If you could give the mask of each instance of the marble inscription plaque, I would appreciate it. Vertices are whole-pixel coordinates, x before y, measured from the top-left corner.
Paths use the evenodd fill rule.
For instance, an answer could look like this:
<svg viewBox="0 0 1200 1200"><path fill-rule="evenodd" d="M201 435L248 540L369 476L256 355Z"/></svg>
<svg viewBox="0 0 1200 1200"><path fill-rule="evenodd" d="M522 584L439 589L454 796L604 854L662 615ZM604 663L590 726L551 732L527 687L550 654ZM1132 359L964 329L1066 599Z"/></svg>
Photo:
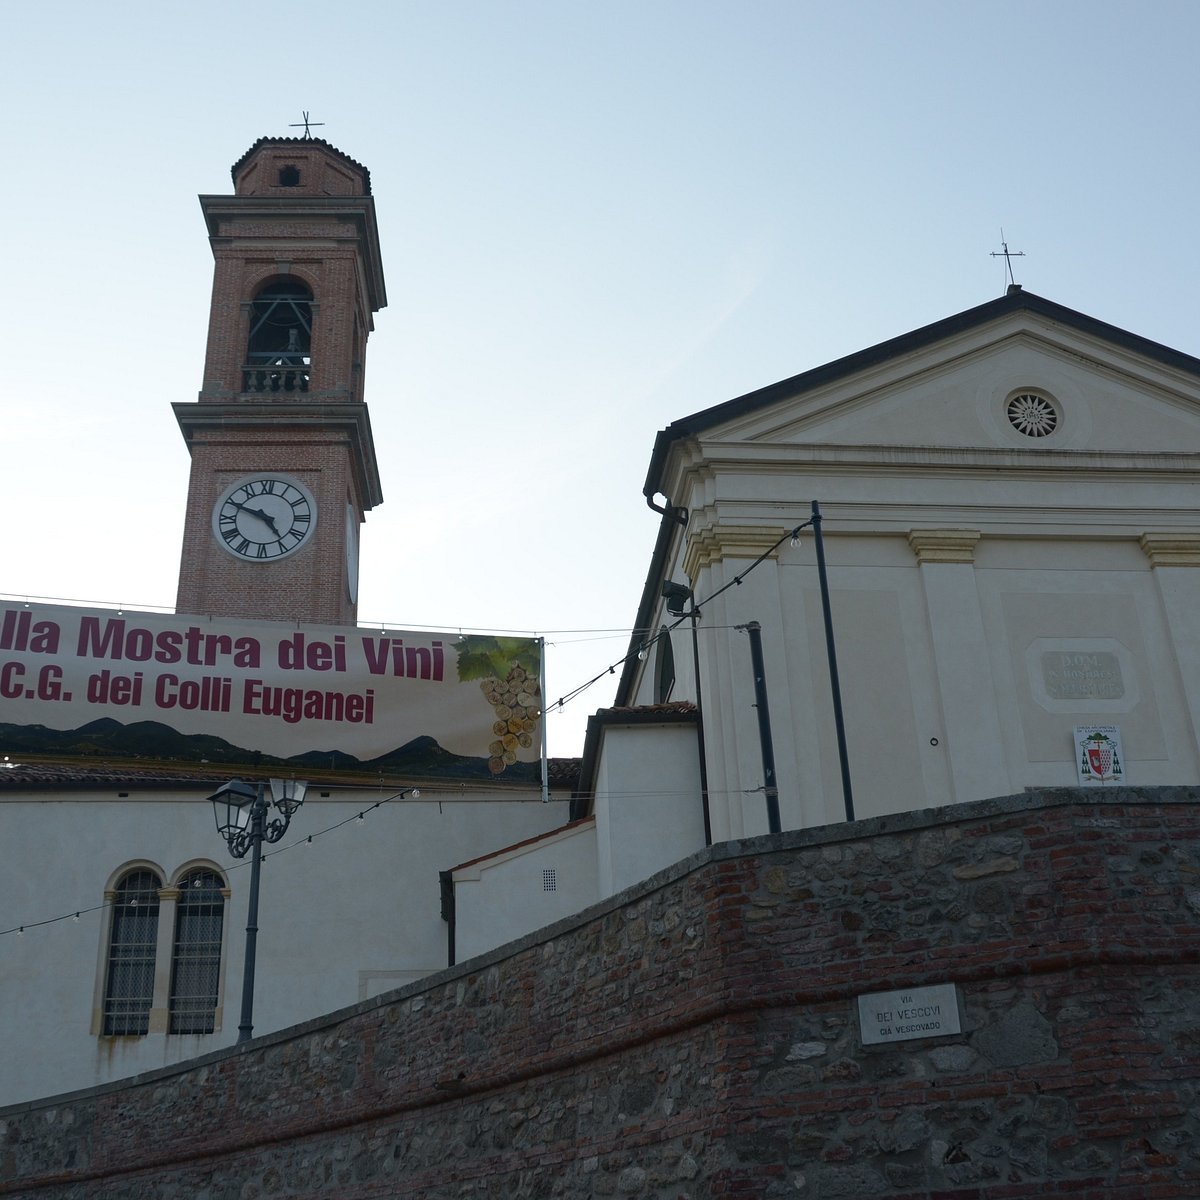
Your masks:
<svg viewBox="0 0 1200 1200"><path fill-rule="evenodd" d="M1043 680L1047 696L1054 700L1120 700L1125 694L1120 664L1116 654L1105 651L1044 651L1041 655Z"/></svg>
<svg viewBox="0 0 1200 1200"><path fill-rule="evenodd" d="M941 984L858 996L858 1008L861 1038L864 1045L957 1034L961 1030L957 993L955 984Z"/></svg>

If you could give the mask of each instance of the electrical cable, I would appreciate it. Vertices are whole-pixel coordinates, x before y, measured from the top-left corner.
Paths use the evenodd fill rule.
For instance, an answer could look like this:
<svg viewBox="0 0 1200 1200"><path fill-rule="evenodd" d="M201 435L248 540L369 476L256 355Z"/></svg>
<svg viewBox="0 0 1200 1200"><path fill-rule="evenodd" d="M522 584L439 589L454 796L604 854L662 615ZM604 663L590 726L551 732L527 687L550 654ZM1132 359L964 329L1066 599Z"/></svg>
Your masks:
<svg viewBox="0 0 1200 1200"><path fill-rule="evenodd" d="M644 659L649 650L662 638L698 613L703 607L734 586L740 586L743 580L775 551L787 539L796 540L803 529L813 524L815 519L810 518L780 535L778 540L765 551L743 571L702 601L693 601L692 611L682 615L672 624L661 629L642 643L636 651L632 651L608 666L598 674L569 692L563 694L551 707L561 712L563 707L607 675L614 674L617 667L624 667L633 656Z"/></svg>

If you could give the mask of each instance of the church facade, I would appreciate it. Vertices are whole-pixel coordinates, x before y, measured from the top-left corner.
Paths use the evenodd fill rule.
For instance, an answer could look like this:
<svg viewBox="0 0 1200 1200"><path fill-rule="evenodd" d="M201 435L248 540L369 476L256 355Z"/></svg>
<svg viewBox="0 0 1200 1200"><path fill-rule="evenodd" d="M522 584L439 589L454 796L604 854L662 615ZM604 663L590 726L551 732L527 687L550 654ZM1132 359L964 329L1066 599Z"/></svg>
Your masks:
<svg viewBox="0 0 1200 1200"><path fill-rule="evenodd" d="M763 804L745 786L762 772L745 625L760 622L784 827L802 827L840 819L845 813L813 530L780 540L819 504L855 811L863 816L979 799L1031 787L1079 784L1075 729L1116 726L1124 756L1123 782L1149 785L1197 781L1200 760L1200 361L1013 287L1002 298L674 424L658 435L644 489L664 509L658 574L644 598L639 626L651 631L672 620L653 589L666 579L686 584L702 603L700 691L703 707L715 839L765 831ZM653 699L652 665L634 657L623 680L619 704ZM732 586L759 554L769 557Z"/></svg>

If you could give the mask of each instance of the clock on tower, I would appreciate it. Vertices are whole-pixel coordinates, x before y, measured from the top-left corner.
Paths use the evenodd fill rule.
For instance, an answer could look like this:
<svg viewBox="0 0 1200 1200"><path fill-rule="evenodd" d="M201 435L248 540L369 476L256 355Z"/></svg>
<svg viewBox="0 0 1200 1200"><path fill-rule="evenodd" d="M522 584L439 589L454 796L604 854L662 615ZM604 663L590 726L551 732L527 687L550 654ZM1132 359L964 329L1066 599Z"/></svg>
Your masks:
<svg viewBox="0 0 1200 1200"><path fill-rule="evenodd" d="M363 387L366 341L386 297L369 171L320 138L262 138L232 167L234 194L200 196L215 262L204 377L197 401L172 405L191 454L191 471L176 608L179 613L352 625L357 615L358 533L364 514L383 500Z"/></svg>

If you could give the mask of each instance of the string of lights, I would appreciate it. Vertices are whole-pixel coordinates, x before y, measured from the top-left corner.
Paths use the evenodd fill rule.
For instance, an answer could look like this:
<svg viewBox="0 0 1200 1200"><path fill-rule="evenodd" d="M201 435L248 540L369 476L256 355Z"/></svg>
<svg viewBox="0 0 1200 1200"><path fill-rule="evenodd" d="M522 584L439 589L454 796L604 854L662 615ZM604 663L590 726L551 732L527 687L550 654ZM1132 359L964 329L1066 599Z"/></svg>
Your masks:
<svg viewBox="0 0 1200 1200"><path fill-rule="evenodd" d="M382 632L419 630L433 633L486 634L563 640L572 635L584 635L577 640L584 641L629 636L629 626L529 630L415 621L404 622L362 619L357 622L357 627L366 630L378 629ZM140 611L171 616L176 610L172 607L153 603L100 600L75 597L62 597L0 592L0 601L25 604L57 604L74 607Z"/></svg>
<svg viewBox="0 0 1200 1200"><path fill-rule="evenodd" d="M296 849L306 849L322 838L348 825L362 826L370 813L385 805L410 798L432 803L438 802L442 797L422 793L419 788L406 788L363 807L325 828L263 853L262 860ZM100 903L65 912L57 916L0 929L0 937L11 935L21 936L32 930L66 921L77 922L82 917L114 906L115 900L106 899ZM623 791L607 789L605 794L610 796L637 797L649 800L662 800L692 794L674 789L642 789ZM243 859L221 868L228 875L249 866L249 861ZM594 800L596 792L579 792L578 796ZM745 789L733 789L727 794L749 794ZM450 794L444 798L450 802Z"/></svg>
<svg viewBox="0 0 1200 1200"><path fill-rule="evenodd" d="M777 540L745 569L702 601L693 601L692 611L681 615L677 620L645 639L637 649L624 655L589 680L561 696L551 707L561 712L565 706L606 676L615 674L618 667L624 668L633 656L643 660L651 648L664 636L677 628L730 588L741 585L744 579L763 562L773 554L784 541L790 539L795 546L803 529L813 524L815 518L810 518L782 534ZM649 634L650 630L640 631Z"/></svg>
<svg viewBox="0 0 1200 1200"><path fill-rule="evenodd" d="M420 790L412 786L378 800L348 817L310 835L278 848L262 852L262 861L295 848L313 844L315 840L325 836L352 822L361 823L365 821L366 814L387 804L410 796L420 797ZM75 922L82 916L114 906L115 900L105 899L102 903L67 912L58 916L30 922L0 930L0 937L11 935L22 936L29 930L69 920ZM247 860L240 860L223 869L227 875L251 865Z"/></svg>

